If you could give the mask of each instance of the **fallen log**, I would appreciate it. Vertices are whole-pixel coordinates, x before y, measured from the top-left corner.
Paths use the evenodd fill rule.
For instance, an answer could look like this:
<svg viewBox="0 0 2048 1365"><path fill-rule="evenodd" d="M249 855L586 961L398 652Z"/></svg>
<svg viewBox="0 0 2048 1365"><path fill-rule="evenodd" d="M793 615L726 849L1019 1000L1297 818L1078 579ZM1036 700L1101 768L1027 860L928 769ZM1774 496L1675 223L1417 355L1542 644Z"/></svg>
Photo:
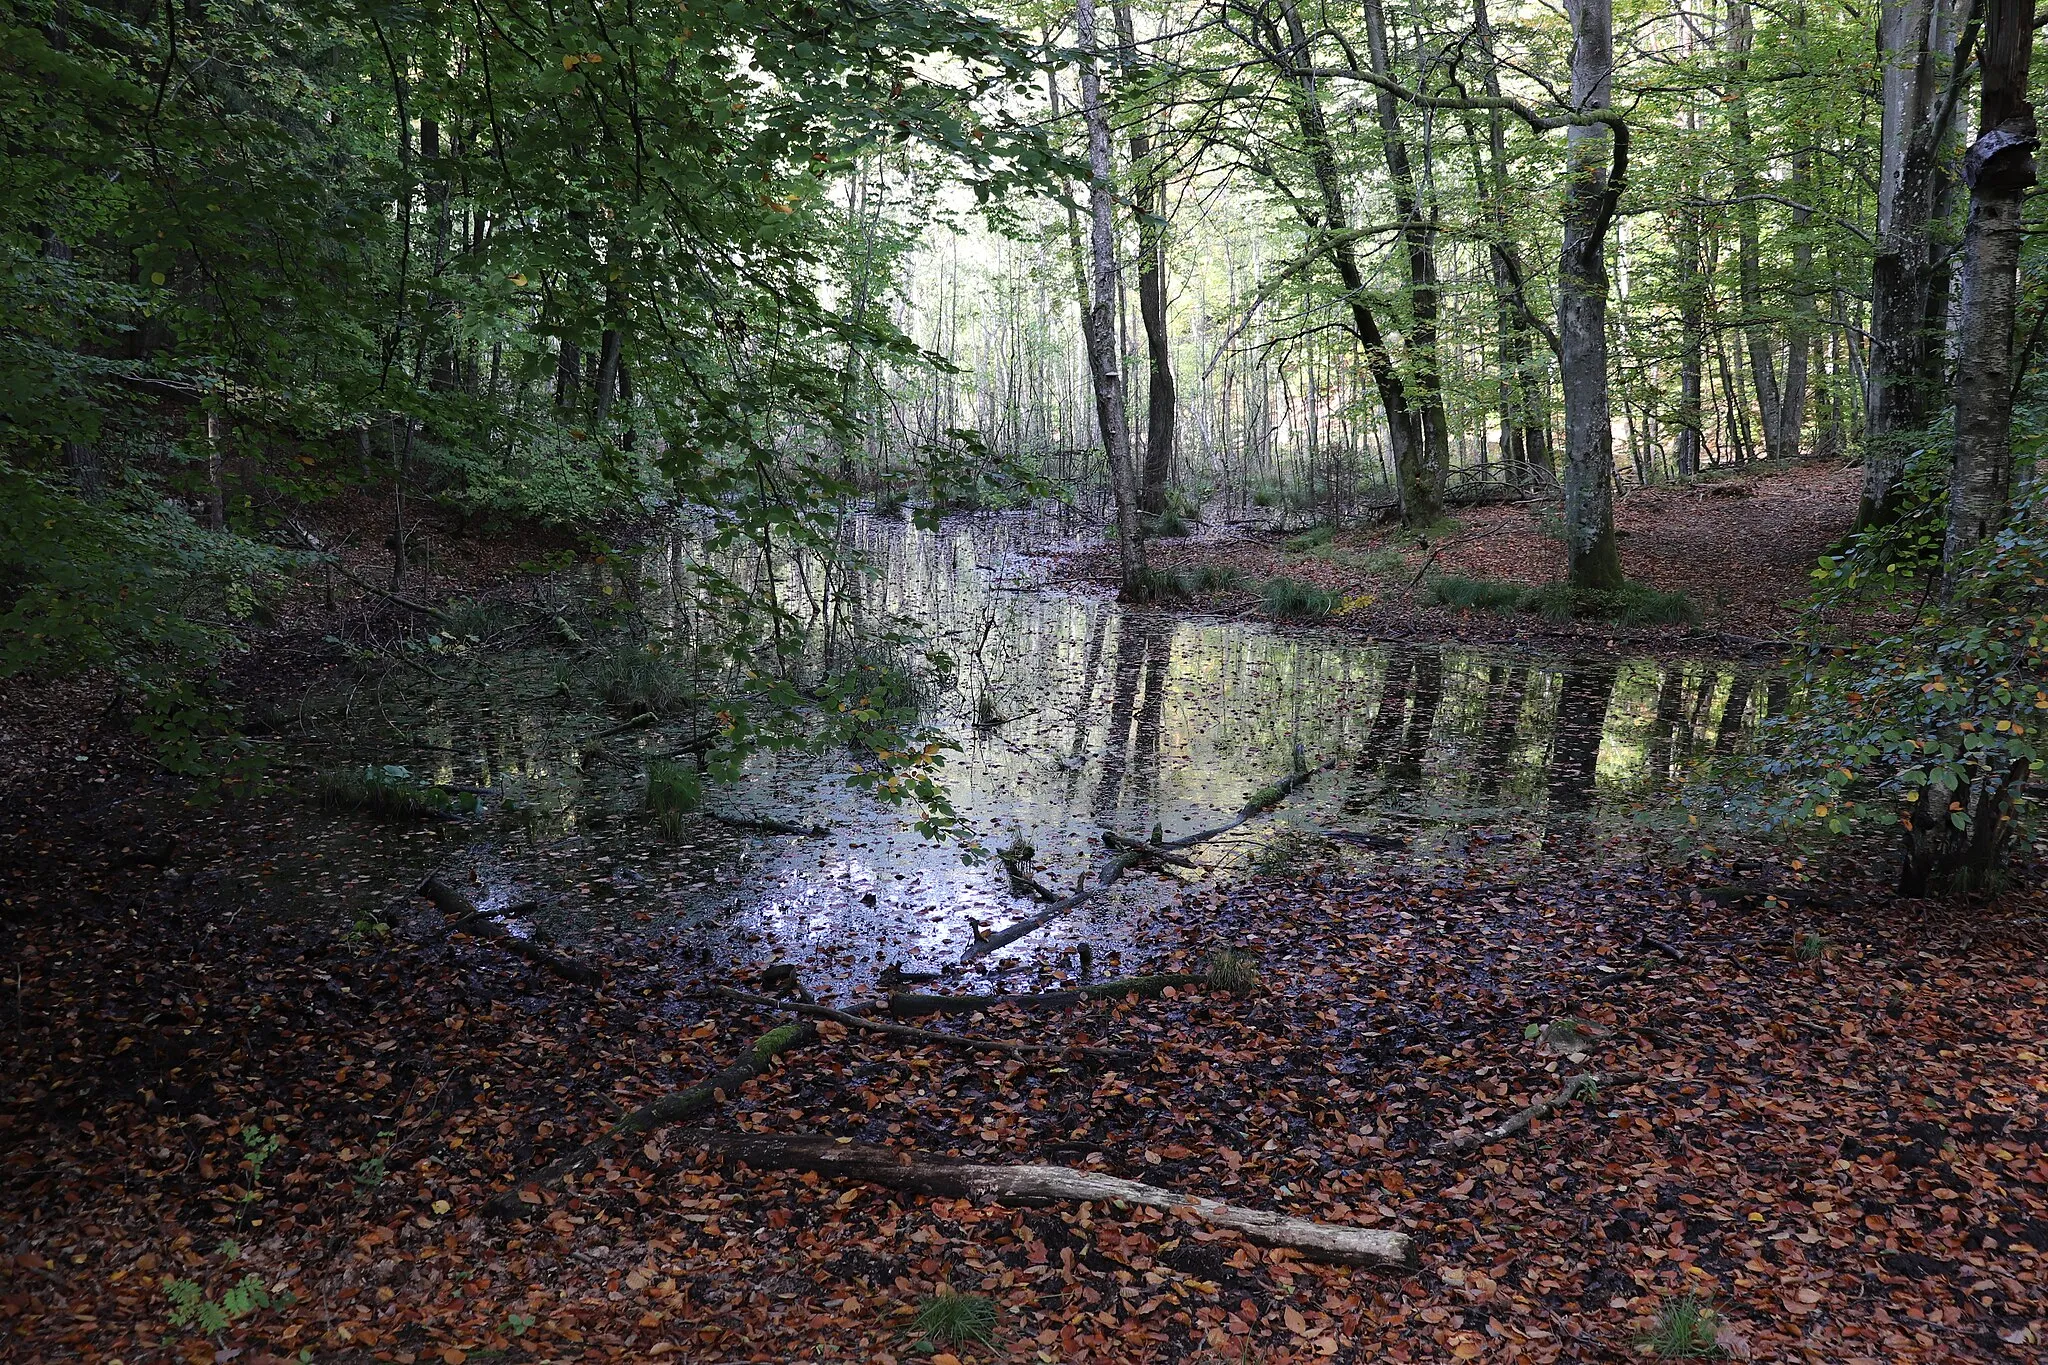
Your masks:
<svg viewBox="0 0 2048 1365"><path fill-rule="evenodd" d="M594 1169L624 1141L700 1114L734 1096L749 1081L769 1071L780 1055L819 1040L816 1025L802 1020L790 1020L762 1035L744 1056L692 1087L663 1096L625 1116L599 1137L546 1166L489 1200L483 1208L487 1217L508 1218L520 1215L528 1204L540 1202L539 1191L560 1184L564 1179Z"/></svg>
<svg viewBox="0 0 2048 1365"><path fill-rule="evenodd" d="M1325 837L1336 841L1377 850L1389 851L1404 850L1410 846L1407 840L1398 836L1384 835L1339 828L1323 828L1319 832Z"/></svg>
<svg viewBox="0 0 2048 1365"><path fill-rule="evenodd" d="M1148 851L1123 851L1103 866L1094 886L1081 885L1075 892L1048 905L1045 909L994 932L977 931L962 958L967 962L979 960L1034 932L1108 890L1128 869L1147 859L1189 848L1228 833L1273 807L1309 780L1313 772L1296 746L1294 771L1254 793L1232 819L1218 826L1173 839L1126 840Z"/></svg>
<svg viewBox="0 0 2048 1365"><path fill-rule="evenodd" d="M637 714L625 721L588 737L582 742L586 745L654 724L659 718L653 711L646 711Z"/></svg>
<svg viewBox="0 0 2048 1365"><path fill-rule="evenodd" d="M969 1051L993 1052L1018 1057L1046 1054L1079 1055L1126 1065L1147 1061L1146 1054L1128 1050L1059 1043L1024 1043L969 1037L869 1019L858 1014L810 1002L789 1003L729 987L714 987L713 993L728 1000L761 1006L786 1007L801 1015L838 1023L847 1028L893 1037L920 1044L943 1046Z"/></svg>
<svg viewBox="0 0 2048 1365"><path fill-rule="evenodd" d="M900 992L889 995L889 1013L898 1018L935 1014L968 1014L1009 1006L1025 1009L1061 1009L1094 1000L1121 999L1133 994L1143 997L1155 997L1169 987L1202 984L1206 979L1204 974L1170 973L1087 984L1076 988L1020 994L972 995L943 995Z"/></svg>
<svg viewBox="0 0 2048 1365"><path fill-rule="evenodd" d="M808 837L825 837L830 833L829 828L823 824L801 825L770 817L753 817L733 816L702 812L706 818L729 827L751 832Z"/></svg>
<svg viewBox="0 0 2048 1365"><path fill-rule="evenodd" d="M464 894L436 877L429 876L417 890L444 913L454 917L447 932L466 932L568 980L588 986L602 986L606 975L597 968L557 953L513 933L482 910Z"/></svg>
<svg viewBox="0 0 2048 1365"><path fill-rule="evenodd" d="M1199 862L1169 849L1165 845L1131 838L1113 831L1105 831L1102 837L1106 846L1134 855L1140 861L1175 865L1195 870L1207 870Z"/></svg>
<svg viewBox="0 0 2048 1365"><path fill-rule="evenodd" d="M1523 1131L1536 1121L1551 1117L1569 1103L1588 1097L1605 1087L1640 1082L1646 1078L1642 1072L1587 1072L1568 1077L1558 1090L1506 1119L1487 1128L1446 1138L1433 1145L1430 1152L1439 1155L1458 1155L1465 1154Z"/></svg>
<svg viewBox="0 0 2048 1365"><path fill-rule="evenodd" d="M1414 1239L1397 1231L1321 1223L1260 1210L1252 1210L1135 1181L1056 1165L995 1165L916 1155L893 1149L817 1136L788 1136L689 1129L672 1135L674 1141L690 1144L714 1156L762 1170L799 1170L866 1182L922 1195L1001 1202L1087 1202L1130 1205L1183 1213L1264 1246L1286 1248L1312 1260L1369 1268L1413 1269L1418 1263Z"/></svg>

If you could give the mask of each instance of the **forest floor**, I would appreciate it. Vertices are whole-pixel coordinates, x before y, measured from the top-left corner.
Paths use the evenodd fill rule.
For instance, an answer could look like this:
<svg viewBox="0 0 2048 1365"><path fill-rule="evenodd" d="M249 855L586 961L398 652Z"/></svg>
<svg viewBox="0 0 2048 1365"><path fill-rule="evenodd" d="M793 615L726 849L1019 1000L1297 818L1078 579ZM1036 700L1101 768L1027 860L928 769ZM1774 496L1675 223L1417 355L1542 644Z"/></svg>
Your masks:
<svg viewBox="0 0 2048 1365"><path fill-rule="evenodd" d="M784 1015L705 997L729 973L681 958L661 933L609 941L603 990L573 986L447 926L421 902L395 906L396 932L270 922L256 905L235 909L191 874L259 847L281 820L322 821L338 869L382 828L294 806L253 821L230 805L165 823L103 798L135 774L92 770L11 805L0 873L23 892L0 933L15 978L1 994L0 1358L24 1361L467 1361L1257 1362L1629 1360L1661 1312L1691 1293L1710 1303L1730 1357L1849 1365L2022 1359L2048 1343L2048 991L2041 894L1955 912L1793 869L1620 866L1600 849L1554 844L1520 883L1468 884L1453 867L1300 863L1238 889L1194 888L1149 927L1151 967L1197 966L1221 943L1259 955L1258 987L1233 996L1204 988L1023 1016L999 1010L939 1027L985 1036L1087 1040L1151 1055L1117 1070L966 1054L857 1033L794 1052L699 1121L729 1131L809 1132L993 1162L1053 1161L1333 1223L1401 1229L1420 1242L1420 1269L1408 1274L1334 1269L1211 1231L1180 1215L1095 1205L1012 1209L715 1164L660 1131L509 1224L482 1217L485 1201L639 1104L718 1071ZM1561 1061L1528 1032L1563 1019L1597 1069L1638 1073L1468 1157L1432 1154L1437 1138L1496 1120L1558 1086ZM912 1327L918 1304L942 1285L994 1301L991 1341L937 1346ZM186 1296L249 1311L213 1333L171 1323L173 1281Z"/></svg>
<svg viewBox="0 0 2048 1365"><path fill-rule="evenodd" d="M1817 559L1852 526L1861 483L1859 470L1831 463L1796 466L1746 477L1720 477L1689 486L1634 489L1616 503L1616 529L1627 578L1662 591L1684 593L1698 612L1694 624L1620 625L1596 621L1555 622L1530 613L1438 606L1423 589L1427 578L1443 574L1532 588L1562 577L1563 548L1552 528L1556 503L1506 504L1455 509L1447 525L1418 535L1390 525L1343 530L1327 543L1310 547L1273 533L1238 534L1225 527L1188 539L1151 542L1153 567L1170 570L1209 565L1234 569L1252 586L1278 575L1336 591L1346 602L1329 623L1381 638L1647 650L1700 647L1704 636L1722 648L1774 647L1804 625L1850 629L1851 620L1816 621L1805 608ZM1203 609L1260 610L1254 592L1216 594ZM1087 573L1113 584L1114 557L1106 550L1083 557Z"/></svg>
<svg viewBox="0 0 2048 1365"><path fill-rule="evenodd" d="M484 1203L638 1105L719 1071L787 1016L707 995L748 980L680 950L658 923L578 950L610 971L602 990L572 985L450 926L422 901L392 903L393 928L278 918L217 875L295 837L326 841L335 878L348 882L398 832L275 795L193 809L76 682L7 690L0 792L0 1058L0 1359L41 1362L523 1361L1252 1362L1636 1360L1659 1314L1691 1292L1712 1306L1730 1357L1847 1364L2021 1359L2048 1344L2048 912L2041 867L1994 908L1904 902L1841 872L1706 861L1660 870L1554 835L1515 883L1473 881L1458 863L1299 861L1237 886L1196 885L1148 924L1125 969L1199 967L1219 945L1257 953L1259 985L932 1024L985 1037L1086 1042L1151 1054L1114 1070L962 1052L855 1033L797 1050L695 1122L729 1132L815 1133L988 1162L1056 1162L1336 1224L1398 1229L1418 1240L1421 1267L1408 1274L1320 1266L1169 1214L1095 1205L1012 1209L714 1164L674 1133L657 1132L508 1224L483 1217ZM335 660L319 611L288 604L272 647L236 670L246 686L284 693ZM1437 1139L1511 1115L1578 1066L1638 1073L1466 1157L1432 1153ZM994 1301L991 1341L939 1346L912 1325L919 1304L943 1285ZM509 564L502 547L448 545L416 592L470 591ZM1584 1063L1527 1034L1567 1019ZM177 1310L243 1310L215 1331Z"/></svg>

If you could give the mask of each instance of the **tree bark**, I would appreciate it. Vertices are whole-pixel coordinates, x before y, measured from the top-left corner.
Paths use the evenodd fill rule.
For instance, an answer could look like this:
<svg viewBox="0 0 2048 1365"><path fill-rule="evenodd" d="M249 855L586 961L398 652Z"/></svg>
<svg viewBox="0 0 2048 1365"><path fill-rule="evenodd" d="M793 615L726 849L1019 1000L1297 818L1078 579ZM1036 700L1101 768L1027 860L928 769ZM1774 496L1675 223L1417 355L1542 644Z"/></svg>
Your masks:
<svg viewBox="0 0 2048 1365"><path fill-rule="evenodd" d="M1604 123L1583 123L1568 128L1563 244L1560 257L1558 319L1566 426L1566 447L1563 494L1568 583L1578 590L1612 590L1624 581L1612 516L1612 425L1608 386L1607 288L1604 241L1620 186L1609 184L1610 147L1616 131ZM1611 0L1567 0L1574 37L1571 65L1572 106L1580 111L1610 108L1613 53Z"/></svg>
<svg viewBox="0 0 2048 1365"><path fill-rule="evenodd" d="M1129 1205L1185 1213L1261 1245L1290 1249L1311 1260L1368 1268L1413 1269L1418 1263L1414 1239L1396 1231L1325 1224L1264 1211L1252 1210L1131 1180L1054 1165L992 1165L921 1156L895 1149L842 1141L829 1137L685 1130L670 1139L755 1168L812 1171L925 1195L999 1202L1087 1201L1110 1207Z"/></svg>
<svg viewBox="0 0 2048 1365"><path fill-rule="evenodd" d="M1951 63L1958 0L1882 0L1877 38L1882 68L1877 240L1872 267L1870 342L1866 372L1864 470L1857 526L1888 525L1900 512L1904 465L1927 423L1941 358L1934 319L1943 300L1934 286L1940 277L1932 234L1943 196L1940 156L1953 118L1953 102L1943 95L1942 80Z"/></svg>
<svg viewBox="0 0 2048 1365"><path fill-rule="evenodd" d="M1954 431L1948 526L1943 558L1944 579L1953 587L1967 555L2005 520L2012 476L2013 347L2023 192L2038 181L2032 153L2038 141L2034 107L2026 100L2033 29L2034 0L1986 0L1982 58L1982 106L1979 135L1965 157L1963 175L1971 190L1970 218L1965 241L1961 305L1955 342Z"/></svg>
<svg viewBox="0 0 2048 1365"><path fill-rule="evenodd" d="M1076 0L1077 41L1082 57L1080 79L1090 174L1090 251L1093 270L1093 293L1085 330L1098 425L1105 452L1116 514L1122 597L1129 601L1143 600L1148 586L1135 471L1127 443L1126 400L1116 320L1119 289L1114 222L1113 187L1109 127L1101 96L1095 0Z"/></svg>
<svg viewBox="0 0 2048 1365"><path fill-rule="evenodd" d="M1131 197L1138 238L1138 299L1148 354L1147 427L1139 493L1139 507L1150 530L1166 510L1166 497L1174 466L1177 419L1177 394L1168 329L1165 270L1166 186L1161 167L1154 163L1152 139L1142 117L1133 119L1129 140L1133 183ZM1124 0L1112 10L1119 37L1119 71L1128 80L1136 73L1137 61L1135 26L1130 5Z"/></svg>
<svg viewBox="0 0 2048 1365"><path fill-rule="evenodd" d="M1430 499L1439 510L1449 463L1448 421L1443 398L1438 348L1439 283L1434 249L1436 228L1433 212L1426 215L1420 203L1395 95L1382 85L1375 92L1383 152L1397 219L1402 223L1402 235L1409 271L1409 332L1405 352L1413 382L1421 441L1421 477L1427 482ZM1369 60L1374 73L1389 82L1393 81L1381 0L1364 0L1363 13L1367 30Z"/></svg>
<svg viewBox="0 0 2048 1365"><path fill-rule="evenodd" d="M1782 399L1773 352L1773 340L1763 305L1761 223L1756 155L1749 108L1749 59L1754 37L1754 25L1748 0L1730 0L1727 10L1729 132L1734 154L1731 181L1737 225L1738 285L1742 314L1744 347L1748 355L1753 390L1756 395L1767 460L1783 459L1779 444L1782 419Z"/></svg>
<svg viewBox="0 0 2048 1365"><path fill-rule="evenodd" d="M1265 38L1282 79L1290 86L1298 125L1322 205L1320 230L1329 243L1328 255L1338 275L1352 319L1352 329L1364 349L1386 420L1388 449L1395 472L1402 519L1408 525L1426 525L1441 519L1441 506L1426 475L1420 428L1398 369L1365 295L1365 286L1350 228L1335 152L1322 104L1307 32L1293 0L1281 0L1287 32L1284 40L1275 32Z"/></svg>
<svg viewBox="0 0 2048 1365"><path fill-rule="evenodd" d="M1501 308L1500 370L1504 462L1519 472L1509 478L1533 491L1553 486L1557 476L1547 415L1544 411L1533 337L1539 327L1527 301L1523 261L1509 226L1510 173L1505 140L1506 114L1498 107L1488 110L1488 147L1491 187L1489 253ZM1474 0L1475 33L1483 49L1484 90L1489 98L1500 100L1502 92L1486 0ZM1555 349L1555 337L1546 336L1546 342Z"/></svg>

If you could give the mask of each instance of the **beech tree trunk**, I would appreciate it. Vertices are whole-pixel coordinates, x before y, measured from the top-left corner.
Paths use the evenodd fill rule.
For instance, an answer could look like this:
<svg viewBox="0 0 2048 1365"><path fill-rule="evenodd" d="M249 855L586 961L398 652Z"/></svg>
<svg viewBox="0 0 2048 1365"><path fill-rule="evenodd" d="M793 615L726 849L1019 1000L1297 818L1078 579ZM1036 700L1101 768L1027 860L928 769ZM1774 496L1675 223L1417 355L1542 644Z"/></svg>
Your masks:
<svg viewBox="0 0 2048 1365"><path fill-rule="evenodd" d="M1936 264L1933 233L1943 197L1940 155L1953 113L1941 98L1954 47L1959 0L1883 0L1879 10L1878 44L1882 70L1880 160L1876 250L1873 258L1869 355L1865 378L1866 430L1858 527L1887 524L1899 514L1905 460L1926 427L1941 360L1938 321L1945 299L1935 285L1942 276Z"/></svg>
<svg viewBox="0 0 2048 1365"><path fill-rule="evenodd" d="M1971 190L1970 218L1965 241L1961 305L1955 343L1954 436L1944 574L1952 585L1964 557L2005 520L2012 475L2013 347L2023 192L2038 181L2032 153L2038 141L2034 107L2026 100L2033 29L2034 0L1986 0L1982 63L1982 108L1979 135L1965 156L1963 174Z"/></svg>
<svg viewBox="0 0 2048 1365"><path fill-rule="evenodd" d="M1449 434L1441 381L1438 350L1439 285L1434 249L1435 222L1421 209L1395 94L1383 87L1375 91L1383 152L1396 214L1402 225L1402 237L1409 270L1409 330L1406 349L1421 437L1421 476L1428 486L1429 501L1439 510L1449 463ZM1369 57L1373 72L1384 80L1393 80L1381 0L1363 0Z"/></svg>
<svg viewBox="0 0 2048 1365"><path fill-rule="evenodd" d="M1563 244L1560 257L1558 319L1566 435L1563 493L1568 583L1581 590L1612 590L1623 582L1612 514L1613 452L1608 376L1607 291L1604 240L1620 185L1609 185L1610 156L1616 130L1606 123L1585 123L1568 128ZM1571 66L1571 104L1582 112L1610 108L1613 53L1611 0L1568 0L1574 38Z"/></svg>
<svg viewBox="0 0 2048 1365"><path fill-rule="evenodd" d="M1165 243L1166 188L1161 168L1154 163L1152 140L1142 119L1133 122L1129 138L1133 185L1131 195L1138 236L1138 285L1139 311L1146 338L1149 365L1146 438L1138 502L1149 527L1166 511L1166 495L1174 467L1177 413L1177 394L1167 322ZM1127 79L1136 72L1136 30L1128 2L1113 7L1119 38L1119 70Z"/></svg>
<svg viewBox="0 0 2048 1365"><path fill-rule="evenodd" d="M1506 114L1497 108L1488 111L1488 148L1491 190L1489 252L1498 296L1502 306L1500 350L1503 460L1514 471L1511 480L1534 491L1554 486L1557 474L1534 339L1537 326L1529 307L1522 258L1509 223L1510 177L1505 138ZM1486 0L1474 0L1475 33L1484 51L1484 92L1493 100L1503 97Z"/></svg>
<svg viewBox="0 0 2048 1365"><path fill-rule="evenodd" d="M1275 32L1266 35L1282 77L1292 89L1297 122L1322 206L1320 230L1329 243L1328 255L1339 276L1352 319L1352 329L1364 349L1386 419L1388 452L1392 461L1403 523L1410 525L1426 525L1441 519L1441 504L1427 475L1419 423L1408 399L1406 388L1366 297L1364 281L1351 231L1334 149L1323 110L1308 35L1293 0L1282 0L1281 8L1287 32L1284 41Z"/></svg>
<svg viewBox="0 0 2048 1365"><path fill-rule="evenodd" d="M1093 298L1087 315L1086 339L1098 424L1105 451L1116 514L1122 597L1135 601L1146 596L1147 575L1135 473L1127 443L1126 401L1117 328L1118 274L1114 222L1110 133L1101 97L1095 0L1076 0L1077 39L1082 55L1080 82L1090 170L1090 252L1093 270Z"/></svg>

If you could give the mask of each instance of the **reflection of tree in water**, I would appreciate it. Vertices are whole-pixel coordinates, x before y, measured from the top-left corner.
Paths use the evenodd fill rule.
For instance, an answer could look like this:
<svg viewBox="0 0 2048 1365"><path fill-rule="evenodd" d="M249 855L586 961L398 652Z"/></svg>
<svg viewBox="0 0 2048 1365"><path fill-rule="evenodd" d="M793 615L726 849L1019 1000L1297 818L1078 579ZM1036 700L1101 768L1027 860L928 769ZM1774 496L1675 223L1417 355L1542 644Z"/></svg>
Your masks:
<svg viewBox="0 0 2048 1365"><path fill-rule="evenodd" d="M1479 789L1496 798L1500 795L1508 773L1525 705L1527 687L1532 671L1527 665L1495 665L1488 668L1486 706L1483 720L1477 777Z"/></svg>
<svg viewBox="0 0 2048 1365"><path fill-rule="evenodd" d="M1092 807L1094 818L1106 822L1118 810L1127 772L1135 759L1142 776L1156 789L1161 725L1172 625L1168 619L1152 613L1133 613L1120 617L1112 665L1114 682L1101 771ZM1142 687L1143 707L1139 708Z"/></svg>
<svg viewBox="0 0 2048 1365"><path fill-rule="evenodd" d="M1567 666L1562 673L1548 768L1547 791L1552 810L1577 813L1591 807L1596 782L1599 752L1610 702L1620 673L1612 662Z"/></svg>
<svg viewBox="0 0 2048 1365"><path fill-rule="evenodd" d="M1097 610L1093 614L1084 651L1083 676L1072 714L1072 734L1063 799L1068 805L1072 804L1081 772L1093 713L1098 674L1108 622L1111 614L1108 610Z"/></svg>
<svg viewBox="0 0 2048 1365"><path fill-rule="evenodd" d="M1714 750L1718 755L1732 752L1743 731L1743 720L1757 681L1755 675L1737 670L1720 714Z"/></svg>

